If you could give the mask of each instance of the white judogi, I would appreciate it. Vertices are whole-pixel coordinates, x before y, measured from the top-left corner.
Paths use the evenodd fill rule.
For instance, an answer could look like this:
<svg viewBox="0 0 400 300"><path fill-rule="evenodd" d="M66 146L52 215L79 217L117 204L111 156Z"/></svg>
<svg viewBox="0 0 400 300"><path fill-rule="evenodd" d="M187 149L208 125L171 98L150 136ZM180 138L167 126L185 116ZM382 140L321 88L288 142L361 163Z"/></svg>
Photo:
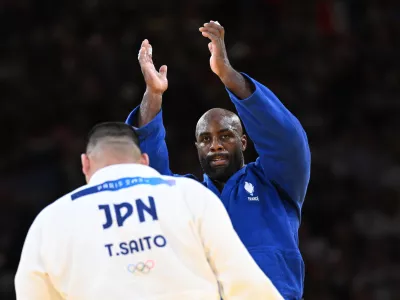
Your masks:
<svg viewBox="0 0 400 300"><path fill-rule="evenodd" d="M163 176L150 167L134 164L122 164L106 167L96 172L88 184L62 197L44 209L36 218L27 235L15 280L17 300L37 300L60 299L83 300L155 299L192 300L202 299L207 300L231 299L250 300L282 299L275 287L257 266L235 233L227 213L220 200L210 191L192 179Z"/></svg>

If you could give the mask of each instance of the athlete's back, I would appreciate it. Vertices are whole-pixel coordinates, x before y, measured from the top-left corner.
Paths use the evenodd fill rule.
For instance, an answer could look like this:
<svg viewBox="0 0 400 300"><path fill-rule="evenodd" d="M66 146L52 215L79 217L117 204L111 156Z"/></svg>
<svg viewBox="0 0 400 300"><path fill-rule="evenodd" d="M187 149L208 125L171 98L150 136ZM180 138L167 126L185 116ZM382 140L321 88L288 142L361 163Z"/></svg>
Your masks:
<svg viewBox="0 0 400 300"><path fill-rule="evenodd" d="M15 281L18 300L74 299L78 300L161 299L221 299L281 299L279 294L269 280L258 267L240 241L233 229L225 209L217 197L199 183L191 179L162 176L155 170L147 166L130 163L109 165L96 171L91 177L88 184L61 198L43 210L35 220L26 239Z"/></svg>

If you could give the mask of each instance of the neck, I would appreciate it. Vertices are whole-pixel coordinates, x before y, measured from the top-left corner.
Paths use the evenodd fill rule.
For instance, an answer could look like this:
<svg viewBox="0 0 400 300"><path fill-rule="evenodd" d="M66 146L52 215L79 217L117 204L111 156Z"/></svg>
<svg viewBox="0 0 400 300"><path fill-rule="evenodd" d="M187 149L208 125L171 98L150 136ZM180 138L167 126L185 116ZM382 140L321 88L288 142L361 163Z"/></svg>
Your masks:
<svg viewBox="0 0 400 300"><path fill-rule="evenodd" d="M211 179L213 183L217 188L221 193L226 183L229 179L230 178L237 172L245 166L245 164L243 160L241 167L226 180L224 181Z"/></svg>
<svg viewBox="0 0 400 300"><path fill-rule="evenodd" d="M101 162L97 165L97 169L101 169L112 165L123 164L130 164L137 163L139 162L135 159L116 159L110 158L112 159L105 160Z"/></svg>
<svg viewBox="0 0 400 300"><path fill-rule="evenodd" d="M130 158L124 158L120 159L116 158L107 158L109 159L96 160L92 160L92 163L89 174L85 176L88 182L89 181L92 175L99 170L112 165L125 164L138 163L138 160Z"/></svg>
<svg viewBox="0 0 400 300"><path fill-rule="evenodd" d="M226 182L216 181L218 180L212 180L212 181L219 191L222 192L222 191L224 187Z"/></svg>

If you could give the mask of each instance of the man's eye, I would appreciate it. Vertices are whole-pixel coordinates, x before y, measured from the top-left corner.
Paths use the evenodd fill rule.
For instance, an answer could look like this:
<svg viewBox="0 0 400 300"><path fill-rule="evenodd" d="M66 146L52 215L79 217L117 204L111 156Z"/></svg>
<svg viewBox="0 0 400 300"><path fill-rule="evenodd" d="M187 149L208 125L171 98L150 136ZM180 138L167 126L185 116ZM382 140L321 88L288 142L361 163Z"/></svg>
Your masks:
<svg viewBox="0 0 400 300"><path fill-rule="evenodd" d="M229 135L222 135L221 138L225 140L228 139L229 139Z"/></svg>
<svg viewBox="0 0 400 300"><path fill-rule="evenodd" d="M206 142L210 141L210 137L203 137L202 141L205 142Z"/></svg>

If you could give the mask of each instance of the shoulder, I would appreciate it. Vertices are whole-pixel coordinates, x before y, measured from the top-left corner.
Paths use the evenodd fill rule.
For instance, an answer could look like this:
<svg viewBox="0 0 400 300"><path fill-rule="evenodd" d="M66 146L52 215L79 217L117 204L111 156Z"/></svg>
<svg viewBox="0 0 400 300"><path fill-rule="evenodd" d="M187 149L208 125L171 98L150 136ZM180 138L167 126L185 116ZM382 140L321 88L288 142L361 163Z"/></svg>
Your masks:
<svg viewBox="0 0 400 300"><path fill-rule="evenodd" d="M195 175L191 174L183 174L185 175L178 174L174 174L170 177L179 178L185 178L194 179L192 180L200 181Z"/></svg>
<svg viewBox="0 0 400 300"><path fill-rule="evenodd" d="M162 176L163 179L173 182L176 187L184 191L192 191L192 193L199 190L201 191L206 190L208 190L203 184L199 182L195 176L191 175L187 175L183 176Z"/></svg>
<svg viewBox="0 0 400 300"><path fill-rule="evenodd" d="M179 194L183 196L182 197L186 203L186 204L195 209L203 209L211 200L211 202L219 200L217 196L200 182L196 180L189 177L183 177L163 176L163 178L176 181L174 182Z"/></svg>
<svg viewBox="0 0 400 300"><path fill-rule="evenodd" d="M85 185L76 189L65 195L57 199L52 203L43 208L34 221L44 226L47 224L51 224L51 226L55 226L60 223L63 219L71 217L71 210L74 205L74 201L72 201L71 195L83 189L88 186Z"/></svg>
<svg viewBox="0 0 400 300"><path fill-rule="evenodd" d="M266 180L264 168L262 167L261 162L259 157L257 157L257 159L253 162L247 164L246 167L247 168L246 173L251 173L251 174L256 176L265 181Z"/></svg>

